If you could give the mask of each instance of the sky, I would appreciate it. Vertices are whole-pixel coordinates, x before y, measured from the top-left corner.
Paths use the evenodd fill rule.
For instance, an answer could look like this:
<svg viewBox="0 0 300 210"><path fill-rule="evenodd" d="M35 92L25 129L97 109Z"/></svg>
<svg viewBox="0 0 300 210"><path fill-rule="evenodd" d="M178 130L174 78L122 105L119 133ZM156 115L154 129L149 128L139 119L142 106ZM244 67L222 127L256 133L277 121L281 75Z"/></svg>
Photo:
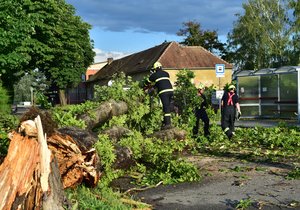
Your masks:
<svg viewBox="0 0 300 210"><path fill-rule="evenodd" d="M106 61L109 56L117 59L133 53L139 52L158 45L165 41L175 41L179 42L183 41L184 37L175 35L179 30L183 28L183 22L194 21L200 23L202 30L216 30L219 36L219 41L226 42L227 35L232 29L234 22L237 19L236 14L243 14L242 4L248 1L246 0L147 0L66 0L66 2L74 6L76 11L76 15L80 16L83 20L91 25L90 36L94 43L94 50L96 53L95 62L99 62Z"/></svg>

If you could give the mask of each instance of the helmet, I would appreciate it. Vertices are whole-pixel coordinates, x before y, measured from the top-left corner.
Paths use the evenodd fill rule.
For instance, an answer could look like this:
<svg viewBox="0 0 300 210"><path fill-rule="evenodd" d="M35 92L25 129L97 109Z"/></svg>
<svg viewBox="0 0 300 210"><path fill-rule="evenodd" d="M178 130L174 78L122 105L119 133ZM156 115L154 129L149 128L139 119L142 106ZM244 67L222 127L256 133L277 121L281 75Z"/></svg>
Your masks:
<svg viewBox="0 0 300 210"><path fill-rule="evenodd" d="M206 86L202 83L199 83L198 88L199 89L204 89L205 87Z"/></svg>
<svg viewBox="0 0 300 210"><path fill-rule="evenodd" d="M232 89L236 89L235 86L231 84L228 88L229 90Z"/></svg>
<svg viewBox="0 0 300 210"><path fill-rule="evenodd" d="M161 66L163 65L159 62L155 62L152 67L152 69L155 69L163 67Z"/></svg>

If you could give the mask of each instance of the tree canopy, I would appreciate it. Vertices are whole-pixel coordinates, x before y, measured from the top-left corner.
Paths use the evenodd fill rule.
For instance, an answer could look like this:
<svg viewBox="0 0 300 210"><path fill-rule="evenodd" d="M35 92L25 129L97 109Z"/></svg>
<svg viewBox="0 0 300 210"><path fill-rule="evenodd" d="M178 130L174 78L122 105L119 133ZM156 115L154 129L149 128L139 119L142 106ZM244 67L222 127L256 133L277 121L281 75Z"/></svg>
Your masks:
<svg viewBox="0 0 300 210"><path fill-rule="evenodd" d="M177 34L179 36L183 36L185 37L183 42L180 43L189 46L201 46L210 51L211 52L216 53L220 55L224 55L225 53L225 44L220 42L218 39L218 35L216 31L203 30L200 23L195 21L189 21L183 23L183 28L178 31Z"/></svg>
<svg viewBox="0 0 300 210"><path fill-rule="evenodd" d="M14 81L25 73L37 69L45 74L48 79L61 90L74 86L79 83L81 79L81 75L85 73L86 69L92 62L95 54L93 51L93 43L90 39L89 34L90 25L82 21L81 18L75 15L75 9L63 0L27 0L23 1L11 0L1 0L0 8L1 12L0 17L0 58L2 77L5 87L12 87Z"/></svg>
<svg viewBox="0 0 300 210"><path fill-rule="evenodd" d="M300 65L300 2L297 0L290 0L289 3L289 8L292 9L293 13L293 18L291 22L292 44L292 48L291 53L292 63L296 65Z"/></svg>
<svg viewBox="0 0 300 210"><path fill-rule="evenodd" d="M293 65L293 59L291 59L291 32L287 6L286 1L274 0L249 0L248 3L243 3L244 15L238 14L238 19L235 23L232 31L228 36L228 42L231 61L239 68L244 69L257 69L271 67L277 67L285 65Z"/></svg>

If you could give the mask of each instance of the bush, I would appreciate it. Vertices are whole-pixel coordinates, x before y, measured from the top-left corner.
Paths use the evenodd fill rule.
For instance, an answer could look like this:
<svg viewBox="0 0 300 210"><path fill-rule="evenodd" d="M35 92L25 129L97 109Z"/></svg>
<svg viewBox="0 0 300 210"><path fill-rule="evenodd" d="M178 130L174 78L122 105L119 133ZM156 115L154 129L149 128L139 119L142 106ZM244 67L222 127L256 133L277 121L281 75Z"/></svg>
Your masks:
<svg viewBox="0 0 300 210"><path fill-rule="evenodd" d="M12 111L11 110L9 103L9 97L7 92L2 86L0 82L0 112L1 116L3 114L8 114Z"/></svg>

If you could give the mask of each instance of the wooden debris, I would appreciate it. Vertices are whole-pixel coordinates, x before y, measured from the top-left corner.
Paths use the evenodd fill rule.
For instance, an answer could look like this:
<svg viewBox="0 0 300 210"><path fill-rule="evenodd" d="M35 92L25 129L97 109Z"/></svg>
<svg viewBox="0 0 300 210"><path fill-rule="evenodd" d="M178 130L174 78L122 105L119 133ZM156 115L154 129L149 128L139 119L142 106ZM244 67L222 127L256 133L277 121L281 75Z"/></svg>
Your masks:
<svg viewBox="0 0 300 210"><path fill-rule="evenodd" d="M84 152L81 151L75 141L68 135L63 135L58 132L48 138L49 149L53 152L58 161L59 170L62 178L63 188L75 187L83 182L91 187L95 187L99 180L100 176L100 172L98 172L97 167L99 160L99 158L94 148Z"/></svg>
<svg viewBox="0 0 300 210"><path fill-rule="evenodd" d="M57 169L57 165L54 157L48 149L45 137L43 134L40 118L36 117L35 123L30 122L25 124L35 126L29 130L33 131L37 130L38 135L26 135L26 132L19 133L13 132L9 135L11 138L11 142L9 146L8 153L4 161L0 167L0 209L4 210L15 209L64 209L63 206L68 207L68 204L62 188L59 171Z"/></svg>
<svg viewBox="0 0 300 210"><path fill-rule="evenodd" d="M19 209L52 209L58 210L68 208L69 204L64 194L64 188L75 187L83 182L92 187L96 186L100 177L100 173L97 167L99 159L95 150L88 147L79 147L80 143L80 137L75 141L71 136L57 132L48 137L44 133L39 115L34 121L30 120L22 122L17 132L13 132L9 134L11 141L6 158L0 168L0 210Z"/></svg>

